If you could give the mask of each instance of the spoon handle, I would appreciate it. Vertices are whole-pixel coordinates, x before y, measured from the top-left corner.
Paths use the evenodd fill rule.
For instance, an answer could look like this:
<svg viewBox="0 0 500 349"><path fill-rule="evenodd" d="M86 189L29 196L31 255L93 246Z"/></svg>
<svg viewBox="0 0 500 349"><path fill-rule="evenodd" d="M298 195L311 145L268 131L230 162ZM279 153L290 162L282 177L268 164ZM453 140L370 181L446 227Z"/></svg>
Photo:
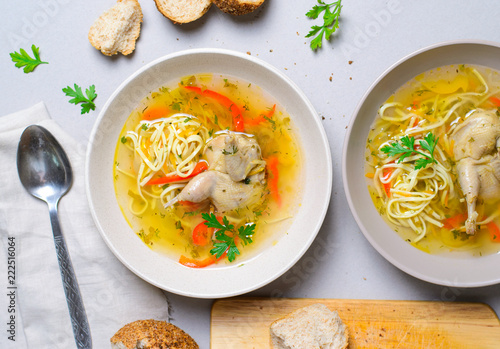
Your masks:
<svg viewBox="0 0 500 349"><path fill-rule="evenodd" d="M71 319L72 323L73 332L78 349L92 349L92 343L89 325L81 296L78 284L70 258L65 240L60 228L57 212L57 203L53 204L49 204L49 211L59 265L65 293Z"/></svg>

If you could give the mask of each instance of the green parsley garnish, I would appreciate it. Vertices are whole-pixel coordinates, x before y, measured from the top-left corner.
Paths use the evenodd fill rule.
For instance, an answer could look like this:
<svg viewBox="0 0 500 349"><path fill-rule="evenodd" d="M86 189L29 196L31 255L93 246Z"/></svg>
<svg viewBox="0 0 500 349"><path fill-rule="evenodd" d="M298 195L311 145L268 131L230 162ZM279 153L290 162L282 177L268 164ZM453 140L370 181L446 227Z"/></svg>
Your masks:
<svg viewBox="0 0 500 349"><path fill-rule="evenodd" d="M315 35L317 36L311 41L310 46L312 50L317 50L315 49L321 48L322 44L323 37L328 41L333 33L338 29L339 25L339 17L342 9L341 0L336 1L329 4L325 4L322 0L318 0L318 5L313 6L311 10L306 13L306 16L312 19L317 19L322 12L324 12L323 19L324 22L322 26L315 25L311 27L310 31L305 37L311 37ZM333 11L329 8L333 7Z"/></svg>
<svg viewBox="0 0 500 349"><path fill-rule="evenodd" d="M95 92L95 86L91 85L88 89L85 90L85 95L84 95L80 86L79 87L75 82L74 86L74 90L69 86L61 90L67 95L65 96L74 97L68 102L76 105L81 103L81 114L87 113L91 110L95 110L95 103L93 102L97 96Z"/></svg>
<svg viewBox="0 0 500 349"><path fill-rule="evenodd" d="M423 156L415 161L415 169L425 168L426 166L437 162L434 157L434 150L437 144L439 138L435 139L434 134L428 133L419 143L421 147L429 152L429 154L420 151L415 149L415 139L412 135L412 137L405 136L400 139L400 143L396 142L392 143L381 148L381 151L391 156L395 156L400 155L397 161L397 164L401 162L406 158L412 155L417 154Z"/></svg>
<svg viewBox="0 0 500 349"><path fill-rule="evenodd" d="M242 240L243 244L246 245L253 242L252 238L256 224L252 223L240 227L236 233L234 225L230 224L226 216L224 215L222 225L218 220L214 213L206 214L208 213L202 213L202 218L207 221L205 223L207 227L216 229L215 237L216 241L214 244L214 248L209 251L219 259L226 251L229 262L232 262L240 252L235 242L235 238L238 237Z"/></svg>
<svg viewBox="0 0 500 349"><path fill-rule="evenodd" d="M127 138L124 136L122 136L121 139L121 143L125 144L127 142Z"/></svg>
<svg viewBox="0 0 500 349"><path fill-rule="evenodd" d="M19 53L15 51L9 54L13 62L17 64L14 65L19 68L24 67L23 69L24 73L29 73L33 71L38 65L43 64L48 64L48 62L41 61L39 54L39 49L33 44L31 47L34 57L33 59L25 50L21 48Z"/></svg>

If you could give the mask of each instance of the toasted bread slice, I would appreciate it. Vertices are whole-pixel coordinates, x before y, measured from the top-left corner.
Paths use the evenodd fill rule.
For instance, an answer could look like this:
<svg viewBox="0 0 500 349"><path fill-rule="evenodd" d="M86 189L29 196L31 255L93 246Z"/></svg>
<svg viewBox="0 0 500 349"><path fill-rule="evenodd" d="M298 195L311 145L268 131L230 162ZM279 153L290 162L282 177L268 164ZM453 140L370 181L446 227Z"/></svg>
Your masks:
<svg viewBox="0 0 500 349"><path fill-rule="evenodd" d="M151 320L139 320L128 324L121 328L110 340L112 349L156 349L160 348L179 349L200 349L197 344L187 333L175 326L165 321Z"/></svg>
<svg viewBox="0 0 500 349"><path fill-rule="evenodd" d="M88 39L93 46L104 54L109 56L114 55L120 52L124 55L128 55L134 51L136 41L140 34L140 28L143 17L142 11L140 5L137 0L118 0L116 4L108 10L103 13L93 24L90 29L88 35Z"/></svg>
<svg viewBox="0 0 500 349"><path fill-rule="evenodd" d="M261 5L263 4L265 0L212 0L216 6L224 12L234 15L243 15L251 12L257 9Z"/></svg>
<svg viewBox="0 0 500 349"><path fill-rule="evenodd" d="M203 16L208 10L212 4L211 0L155 0L156 5L158 9L163 15L171 20L175 23L179 24L192 22Z"/></svg>
<svg viewBox="0 0 500 349"><path fill-rule="evenodd" d="M348 345L348 331L336 311L332 311L324 304L319 303L299 309L272 323L270 328L271 340L271 345L273 349L301 349L305 348L326 349L345 349Z"/></svg>

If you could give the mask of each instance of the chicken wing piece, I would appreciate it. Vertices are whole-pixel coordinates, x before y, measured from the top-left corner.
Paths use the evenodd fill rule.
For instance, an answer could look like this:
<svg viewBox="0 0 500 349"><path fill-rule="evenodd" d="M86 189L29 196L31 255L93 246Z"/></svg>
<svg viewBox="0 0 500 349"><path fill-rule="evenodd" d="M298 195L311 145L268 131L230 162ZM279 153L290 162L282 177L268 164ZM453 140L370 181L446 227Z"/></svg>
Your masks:
<svg viewBox="0 0 500 349"><path fill-rule="evenodd" d="M218 212L224 212L251 205L259 201L262 196L264 188L263 184L264 180L264 172L248 177L250 180L243 182L236 182L231 179L229 175L218 171L206 171L193 178L183 189L176 199L179 201L187 201L196 203L200 203L208 200L214 204Z"/></svg>

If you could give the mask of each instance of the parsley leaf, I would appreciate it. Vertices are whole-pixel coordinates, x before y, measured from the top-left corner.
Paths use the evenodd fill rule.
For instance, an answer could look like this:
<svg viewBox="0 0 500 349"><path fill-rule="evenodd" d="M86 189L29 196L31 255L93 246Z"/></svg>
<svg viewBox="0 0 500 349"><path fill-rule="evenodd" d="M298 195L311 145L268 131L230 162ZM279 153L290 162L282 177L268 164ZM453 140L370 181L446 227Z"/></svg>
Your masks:
<svg viewBox="0 0 500 349"><path fill-rule="evenodd" d="M91 85L88 89L85 90L85 95L84 95L80 86L79 87L75 82L74 86L74 90L69 86L61 90L67 95L65 96L74 97L68 102L76 105L81 103L81 114L87 113L91 110L95 110L95 103L93 102L97 95L95 92L95 86Z"/></svg>
<svg viewBox="0 0 500 349"><path fill-rule="evenodd" d="M19 53L15 51L9 54L13 62L17 64L14 65L19 68L24 67L23 69L24 73L29 73L33 71L38 65L43 64L48 64L48 62L41 61L39 54L39 49L33 44L31 47L34 57L33 59L25 50L21 48Z"/></svg>
<svg viewBox="0 0 500 349"><path fill-rule="evenodd" d="M333 33L339 28L339 19L342 7L341 0L336 1L326 5L322 0L318 0L318 5L313 6L313 8L306 13L306 16L312 19L317 19L322 12L324 12L323 19L323 26L313 25L310 31L305 38L317 35L311 42L310 45L312 51L322 47L323 36L328 41ZM331 9L333 6L333 12Z"/></svg>
<svg viewBox="0 0 500 349"><path fill-rule="evenodd" d="M238 230L238 235L242 240L243 244L246 245L253 242L252 237L253 233L254 235L255 224L248 224L244 226L241 226Z"/></svg>
<svg viewBox="0 0 500 349"><path fill-rule="evenodd" d="M392 143L381 148L381 151L392 157L400 155L397 161L398 164L406 158L413 155L421 155L422 157L415 160L415 169L425 168L426 166L437 162L434 157L434 151L438 141L432 133L428 133L424 138L424 140L420 140L419 143L421 147L429 152L429 154L416 150L415 149L415 137L411 137L405 136L400 139L401 143L397 142Z"/></svg>
<svg viewBox="0 0 500 349"><path fill-rule="evenodd" d="M253 242L252 237L256 225L254 223L239 227L238 232L234 231L234 225L230 224L226 216L224 216L221 224L213 212L209 214L205 213L202 213L202 218L207 221L205 223L207 227L216 229L215 236L216 241L210 251L211 254L216 256L216 258L220 258L226 252L229 262L231 262L236 258L236 255L240 255L240 251L236 245L235 237L239 237L242 241L245 246L246 245Z"/></svg>

